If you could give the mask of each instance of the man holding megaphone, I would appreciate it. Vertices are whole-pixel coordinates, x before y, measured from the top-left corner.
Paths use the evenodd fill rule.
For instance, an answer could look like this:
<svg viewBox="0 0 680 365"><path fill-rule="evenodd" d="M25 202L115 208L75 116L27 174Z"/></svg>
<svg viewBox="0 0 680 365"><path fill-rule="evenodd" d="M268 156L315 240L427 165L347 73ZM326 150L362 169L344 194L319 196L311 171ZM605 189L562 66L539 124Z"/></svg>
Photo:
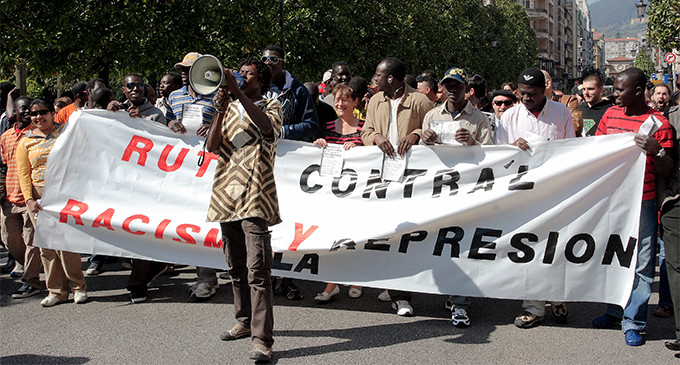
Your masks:
<svg viewBox="0 0 680 365"><path fill-rule="evenodd" d="M249 58L239 64L238 70L243 79L240 88L233 70L224 69L222 73L226 86L220 84L214 99L214 104L218 112L206 139L206 147L208 151L219 155L215 174L207 220L220 223L224 250L232 282L235 315L237 322L233 328L220 334L221 339L227 341L251 336L253 346L249 358L258 362L271 360L273 340L273 292L271 282L271 270L273 259L269 226L281 223L274 177L274 168L277 140L281 132L283 116L280 102L277 98L265 99L263 95L270 87L271 71L261 60ZM228 93L234 94L235 100L230 100Z"/></svg>

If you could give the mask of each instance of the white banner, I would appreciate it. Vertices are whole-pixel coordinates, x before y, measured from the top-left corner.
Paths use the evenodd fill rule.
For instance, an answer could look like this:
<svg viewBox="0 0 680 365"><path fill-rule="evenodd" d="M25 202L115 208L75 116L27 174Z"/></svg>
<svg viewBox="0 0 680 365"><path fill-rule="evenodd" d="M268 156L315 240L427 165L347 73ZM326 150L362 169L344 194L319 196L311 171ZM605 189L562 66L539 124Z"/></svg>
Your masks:
<svg viewBox="0 0 680 365"><path fill-rule="evenodd" d="M420 292L499 298L605 302L626 305L633 282L645 156L629 134L545 142L534 145L531 154L510 146L414 146L407 156L407 169L401 182L380 181L382 154L377 147L358 147L345 152L341 177L319 175L322 149L311 144L279 140L275 174L283 223L273 227L274 275ZM39 215L35 243L39 246L78 252L147 259L225 269L218 224L205 222L217 156L208 153L201 168L197 164L204 143L197 136L180 136L156 123L106 111L84 111L74 115L49 156L42 211Z"/></svg>

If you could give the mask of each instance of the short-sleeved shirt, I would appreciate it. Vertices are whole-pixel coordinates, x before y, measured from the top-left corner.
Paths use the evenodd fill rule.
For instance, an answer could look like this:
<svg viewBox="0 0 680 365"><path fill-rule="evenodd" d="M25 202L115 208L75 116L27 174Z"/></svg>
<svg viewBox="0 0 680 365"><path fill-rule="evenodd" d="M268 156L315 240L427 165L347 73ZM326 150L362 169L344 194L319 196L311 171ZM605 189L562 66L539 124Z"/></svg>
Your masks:
<svg viewBox="0 0 680 365"><path fill-rule="evenodd" d="M605 113L601 119L597 130L596 135L606 135L632 132L637 133L641 125L648 119L650 115L653 115L662 122L662 126L652 135L662 147L670 150L673 146L673 132L667 118L657 111L650 107L644 114L633 116L626 115L624 107L612 106ZM647 154L643 194L642 200L649 200L656 199L656 193L657 189L656 185L655 168L655 156Z"/></svg>
<svg viewBox="0 0 680 365"><path fill-rule="evenodd" d="M202 107L203 115L203 124L211 124L216 112L213 101L214 93L207 95L203 95L197 94L196 99L189 94L188 86L183 86L183 87L172 92L167 99L169 107L167 110L165 117L168 122L172 120L182 120L183 116L183 105L198 105Z"/></svg>
<svg viewBox="0 0 680 365"><path fill-rule="evenodd" d="M219 157L215 173L207 220L214 222L229 222L252 218L260 218L273 225L281 222L274 176L274 165L276 154L277 139L282 127L282 108L278 99L265 99L256 104L267 116L272 124L274 136L273 142L265 140L259 129L238 101L229 103L222 125L222 139L219 149Z"/></svg>
<svg viewBox="0 0 680 365"><path fill-rule="evenodd" d="M339 144L343 144L347 142L352 142L359 146L363 146L363 143L361 139L361 132L365 121L359 120L356 131L353 133L347 134L343 134L336 132L335 127L336 120L326 122L324 133L324 138L328 143Z"/></svg>
<svg viewBox="0 0 680 365"><path fill-rule="evenodd" d="M462 111L453 117L446 107L447 102L441 104L428 112L425 116L423 122L423 130L431 128L431 122L435 120L454 121L459 121L461 124L461 128L468 130L473 139L479 144L484 145L490 145L494 143L492 134L493 132L489 118L482 112L477 109L467 100ZM425 143L421 139L421 144Z"/></svg>
<svg viewBox="0 0 680 365"><path fill-rule="evenodd" d="M15 125L0 136L0 153L4 162L5 160L7 165L6 182L6 199L13 204L22 205L25 203L19 180L16 158L16 149L20 139L34 126L30 125L22 129L18 129Z"/></svg>

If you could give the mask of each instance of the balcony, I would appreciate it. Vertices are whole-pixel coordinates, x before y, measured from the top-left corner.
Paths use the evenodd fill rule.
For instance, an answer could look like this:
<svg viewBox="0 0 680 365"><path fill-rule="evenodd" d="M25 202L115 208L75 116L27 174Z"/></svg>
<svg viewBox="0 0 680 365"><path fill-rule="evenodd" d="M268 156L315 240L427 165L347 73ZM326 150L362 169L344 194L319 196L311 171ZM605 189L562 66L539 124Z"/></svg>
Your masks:
<svg viewBox="0 0 680 365"><path fill-rule="evenodd" d="M535 18L548 19L548 12L546 8L537 6L537 7L530 8L526 8L527 13L530 18Z"/></svg>
<svg viewBox="0 0 680 365"><path fill-rule="evenodd" d="M549 38L549 36L548 29L542 28L536 28L534 30L537 37L548 38Z"/></svg>
<svg viewBox="0 0 680 365"><path fill-rule="evenodd" d="M547 58L551 57L549 55L549 50L546 48L541 48L538 50L539 56L540 57Z"/></svg>

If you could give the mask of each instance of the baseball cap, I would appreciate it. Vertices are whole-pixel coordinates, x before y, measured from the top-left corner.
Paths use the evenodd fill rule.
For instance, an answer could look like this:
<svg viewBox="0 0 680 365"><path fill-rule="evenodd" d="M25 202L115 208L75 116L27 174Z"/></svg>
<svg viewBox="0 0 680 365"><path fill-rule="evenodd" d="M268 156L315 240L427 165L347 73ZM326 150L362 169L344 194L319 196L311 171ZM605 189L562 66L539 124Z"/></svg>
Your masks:
<svg viewBox="0 0 680 365"><path fill-rule="evenodd" d="M78 96L79 94L87 92L86 91L87 83L83 81L78 81L80 82L75 83L72 88L71 90L74 95L74 96Z"/></svg>
<svg viewBox="0 0 680 365"><path fill-rule="evenodd" d="M464 69L460 68L453 67L446 71L443 78L441 79L440 83L442 83L447 80L450 79L457 81L461 83L467 84L468 80L468 77L466 72Z"/></svg>
<svg viewBox="0 0 680 365"><path fill-rule="evenodd" d="M201 54L196 52L191 52L186 54L181 62L175 64L174 66L175 68L186 67L191 67L196 60L197 58L201 57Z"/></svg>

